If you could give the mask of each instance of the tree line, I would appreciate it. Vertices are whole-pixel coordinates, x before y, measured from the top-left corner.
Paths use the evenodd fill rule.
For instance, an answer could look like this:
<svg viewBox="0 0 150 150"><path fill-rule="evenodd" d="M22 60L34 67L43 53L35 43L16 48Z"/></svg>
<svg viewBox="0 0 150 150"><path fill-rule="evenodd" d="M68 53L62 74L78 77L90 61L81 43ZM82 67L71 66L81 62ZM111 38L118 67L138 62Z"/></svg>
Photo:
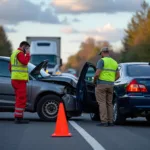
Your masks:
<svg viewBox="0 0 150 150"><path fill-rule="evenodd" d="M12 51L12 45L10 41L9 41L4 29L3 26L0 26L0 56L10 56Z"/></svg>
<svg viewBox="0 0 150 150"><path fill-rule="evenodd" d="M73 55L68 58L68 62L62 67L63 70L67 70L69 68L73 68L77 70L79 72L82 68L84 64L87 61L96 64L99 58L98 53L100 49L104 46L106 46L110 47L111 51L111 56L119 62L117 63L124 62L140 62L144 61L145 62L149 62L150 60L150 6L144 0L141 6L141 10L137 11L132 17L125 30L124 29L125 33L123 40L122 39L123 49L118 50L118 52L114 51L113 50L111 44L107 41L102 41L104 42L94 40L93 38L89 38L84 42L81 43L79 51L74 55Z"/></svg>

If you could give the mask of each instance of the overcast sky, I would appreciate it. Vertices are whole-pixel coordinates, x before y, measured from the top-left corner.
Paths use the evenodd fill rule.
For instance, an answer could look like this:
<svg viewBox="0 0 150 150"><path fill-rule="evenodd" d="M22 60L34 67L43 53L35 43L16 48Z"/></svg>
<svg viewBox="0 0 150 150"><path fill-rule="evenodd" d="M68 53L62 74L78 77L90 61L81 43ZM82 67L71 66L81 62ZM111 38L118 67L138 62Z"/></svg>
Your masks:
<svg viewBox="0 0 150 150"><path fill-rule="evenodd" d="M0 0L0 22L4 27L7 34L12 43L15 50L18 46L21 40L25 40L26 36L60 36L62 39L62 45L61 43L62 50L62 56L64 61L66 62L69 55L76 53L79 49L80 43L88 37L93 37L98 40L107 40L115 46L113 47L119 47L124 34L124 27L125 29L134 12L140 9L140 5L143 0L12 0ZM150 3L150 0L146 1Z"/></svg>

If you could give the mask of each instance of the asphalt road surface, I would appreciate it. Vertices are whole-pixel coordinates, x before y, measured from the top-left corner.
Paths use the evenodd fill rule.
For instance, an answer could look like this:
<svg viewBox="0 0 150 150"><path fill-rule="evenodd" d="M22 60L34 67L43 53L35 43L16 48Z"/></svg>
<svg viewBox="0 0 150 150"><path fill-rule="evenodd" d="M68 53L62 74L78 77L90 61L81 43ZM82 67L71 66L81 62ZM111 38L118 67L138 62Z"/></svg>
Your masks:
<svg viewBox="0 0 150 150"><path fill-rule="evenodd" d="M74 118L69 121L69 129L73 137L69 137L55 138L50 136L54 133L55 126L55 122L44 122L40 121L40 120L36 114L32 114L28 113L25 114L25 118L30 118L30 124L24 124L18 125L13 122L13 113L0 113L0 150L72 150L129 150L150 150L150 127L144 119L139 118L135 120L129 120L124 126L106 127L99 127L95 125L99 122L94 122L90 120L89 115L84 114L83 116L78 118Z"/></svg>

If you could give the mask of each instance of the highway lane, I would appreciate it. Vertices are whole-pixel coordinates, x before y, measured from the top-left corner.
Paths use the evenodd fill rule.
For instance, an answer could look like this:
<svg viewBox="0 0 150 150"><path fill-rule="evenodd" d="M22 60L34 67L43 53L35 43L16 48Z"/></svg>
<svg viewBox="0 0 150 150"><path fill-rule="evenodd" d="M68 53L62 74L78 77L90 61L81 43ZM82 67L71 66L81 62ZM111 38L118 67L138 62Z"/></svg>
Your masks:
<svg viewBox="0 0 150 150"><path fill-rule="evenodd" d="M79 134L70 124L69 127L71 134L72 132L73 137L57 138L52 138L51 136L54 131L55 127L55 123L51 122L44 122L40 121L36 114L31 114L27 113L26 118L27 118L31 119L30 124L23 124L19 125L13 123L13 115L10 113L4 113L2 114L4 115L0 114L0 150L50 150L62 150L62 149L66 150L70 150L71 147L72 149L73 150L80 150L78 149L87 150L92 150L92 148L86 142Z"/></svg>
<svg viewBox="0 0 150 150"><path fill-rule="evenodd" d="M105 127L100 127L95 125L99 122L94 122L86 118L84 121L77 119L74 120L78 125L82 127L93 137L107 150L150 150L150 125L147 124L146 120L141 118L135 119L133 120L129 119L124 126Z"/></svg>
<svg viewBox="0 0 150 150"><path fill-rule="evenodd" d="M99 127L95 125L99 122L90 121L89 115L84 114L82 117L76 118L71 119L70 121L75 123L80 127L75 129L69 122L69 129L73 136L68 138L52 138L51 135L54 131L55 127L55 122L41 122L36 113L35 114L25 113L25 117L31 120L30 124L24 125L17 125L13 123L13 113L0 113L0 150L35 150L33 149L39 150L43 149L44 150L63 150L61 149L70 150L72 147L72 150L92 150L93 148L101 150L130 150L150 150L150 127L145 120L141 119L135 120L133 121L129 120L124 126L106 127ZM82 132L78 128L82 128L84 131ZM96 144L92 147L90 144ZM86 135L88 137L82 137Z"/></svg>

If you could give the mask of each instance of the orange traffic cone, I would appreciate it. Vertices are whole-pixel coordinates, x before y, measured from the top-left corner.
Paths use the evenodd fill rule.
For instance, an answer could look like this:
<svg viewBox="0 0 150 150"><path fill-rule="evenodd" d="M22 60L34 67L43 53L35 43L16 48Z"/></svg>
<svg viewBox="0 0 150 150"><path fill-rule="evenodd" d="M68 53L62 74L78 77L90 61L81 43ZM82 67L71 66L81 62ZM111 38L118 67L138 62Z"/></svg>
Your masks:
<svg viewBox="0 0 150 150"><path fill-rule="evenodd" d="M69 132L68 125L64 109L64 107L63 103L60 103L59 108L58 114L57 118L55 131L52 135L52 137L69 137L73 135Z"/></svg>

